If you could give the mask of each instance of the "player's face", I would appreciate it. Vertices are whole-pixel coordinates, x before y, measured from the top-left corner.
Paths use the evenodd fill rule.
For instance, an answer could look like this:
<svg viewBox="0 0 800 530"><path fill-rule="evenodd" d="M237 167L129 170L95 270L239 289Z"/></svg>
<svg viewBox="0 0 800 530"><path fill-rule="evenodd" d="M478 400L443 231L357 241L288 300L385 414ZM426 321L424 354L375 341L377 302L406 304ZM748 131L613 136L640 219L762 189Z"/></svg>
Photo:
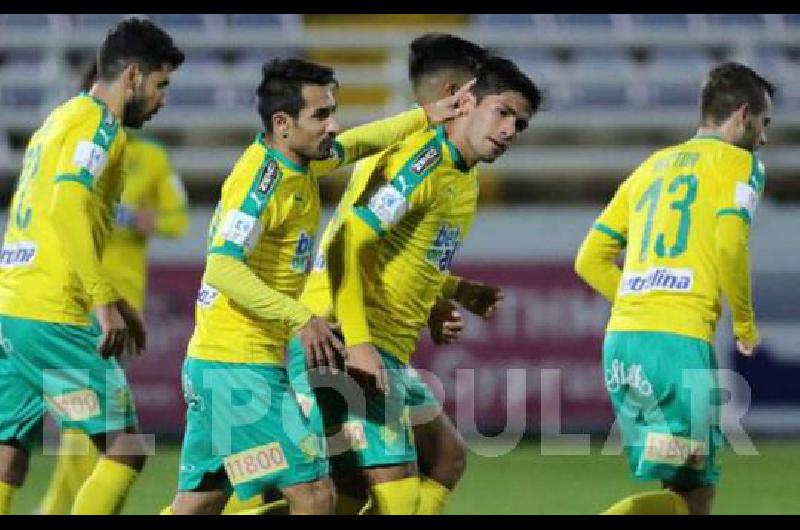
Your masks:
<svg viewBox="0 0 800 530"><path fill-rule="evenodd" d="M164 64L160 69L154 70L149 73L138 76L132 99L126 103L124 124L126 127L139 128L154 115L158 112L165 102L167 88L170 81L170 76L173 70L168 64Z"/></svg>
<svg viewBox="0 0 800 530"><path fill-rule="evenodd" d="M735 144L739 147L752 151L757 151L759 148L767 143L766 130L771 120L771 113L772 105L770 96L765 94L766 102L763 112L756 114L750 113L744 124L744 131L741 137Z"/></svg>
<svg viewBox="0 0 800 530"><path fill-rule="evenodd" d="M336 109L335 86L304 85L301 90L305 105L300 111L297 119L291 120L292 124L288 132L288 137L290 148L308 160L321 160L329 157L331 148L336 135L340 128L333 115Z"/></svg>
<svg viewBox="0 0 800 530"><path fill-rule="evenodd" d="M484 96L483 100L469 113L469 122L466 129L466 139L476 160L491 163L505 152L520 132L526 129L533 113L527 99L517 92L509 91L498 94Z"/></svg>

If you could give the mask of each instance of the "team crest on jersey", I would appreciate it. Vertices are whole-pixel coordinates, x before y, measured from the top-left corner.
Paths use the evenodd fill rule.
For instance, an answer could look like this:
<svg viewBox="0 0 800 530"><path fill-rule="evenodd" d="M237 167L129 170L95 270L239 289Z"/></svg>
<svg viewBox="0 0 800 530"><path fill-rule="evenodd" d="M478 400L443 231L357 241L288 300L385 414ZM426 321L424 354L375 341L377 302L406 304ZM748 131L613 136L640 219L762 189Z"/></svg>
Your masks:
<svg viewBox="0 0 800 530"><path fill-rule="evenodd" d="M460 228L456 226L451 226L447 223L444 223L440 226L432 246L426 253L426 260L433 265L440 271L444 271L449 270L452 260L459 245L460 232Z"/></svg>
<svg viewBox="0 0 800 530"><path fill-rule="evenodd" d="M417 157L411 166L411 171L416 174L420 175L437 163L441 157L441 153L436 146L432 146Z"/></svg>
<svg viewBox="0 0 800 530"><path fill-rule="evenodd" d="M268 195L273 189L281 177L281 172L276 161L274 160L269 160L263 170L258 188L259 192Z"/></svg>

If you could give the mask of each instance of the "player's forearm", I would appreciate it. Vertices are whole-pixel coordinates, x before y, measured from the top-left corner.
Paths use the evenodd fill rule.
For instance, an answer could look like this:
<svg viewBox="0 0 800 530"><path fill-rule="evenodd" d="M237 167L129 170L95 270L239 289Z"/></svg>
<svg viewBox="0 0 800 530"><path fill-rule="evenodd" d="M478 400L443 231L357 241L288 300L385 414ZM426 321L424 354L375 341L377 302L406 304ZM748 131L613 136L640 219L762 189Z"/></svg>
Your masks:
<svg viewBox="0 0 800 530"><path fill-rule="evenodd" d="M161 211L157 212L155 222L155 233L159 236L169 238L179 238L185 235L188 229L189 221L188 213L185 206L177 209L169 211Z"/></svg>
<svg viewBox="0 0 800 530"><path fill-rule="evenodd" d="M755 342L758 338L752 302L749 245L749 228L743 220L734 216L723 216L718 219L716 234L716 252L721 288L728 302L731 312L735 337L750 342Z"/></svg>
<svg viewBox="0 0 800 530"><path fill-rule="evenodd" d="M122 298L103 273L101 267L101 260L96 249L88 213L86 209L89 193L82 184L75 182L62 182L57 184L50 207L50 215L63 252L78 275L86 291L92 299L93 305L102 305Z"/></svg>
<svg viewBox="0 0 800 530"><path fill-rule="evenodd" d="M618 243L606 235L592 229L583 242L577 254L574 266L576 274L580 277L590 286L610 302L614 302L622 273L616 261L621 249Z"/></svg>
<svg viewBox="0 0 800 530"><path fill-rule="evenodd" d="M269 287L254 274L245 263L226 255L211 253L208 257L203 281L215 288L255 317L261 320L276 320L281 321L295 330L303 326L313 315L307 308L294 299Z"/></svg>
<svg viewBox="0 0 800 530"><path fill-rule="evenodd" d="M379 152L400 141L412 134L428 127L429 123L425 110L421 108L416 108L391 117L355 127L337 136L337 141L343 150L341 154L344 161L343 165L352 163L360 159Z"/></svg>
<svg viewBox="0 0 800 530"><path fill-rule="evenodd" d="M340 283L333 288L333 301L337 320L341 323L346 346L372 342L368 324L364 299L364 288L360 266L362 253L378 236L365 222L351 211L342 226L343 248L342 278Z"/></svg>

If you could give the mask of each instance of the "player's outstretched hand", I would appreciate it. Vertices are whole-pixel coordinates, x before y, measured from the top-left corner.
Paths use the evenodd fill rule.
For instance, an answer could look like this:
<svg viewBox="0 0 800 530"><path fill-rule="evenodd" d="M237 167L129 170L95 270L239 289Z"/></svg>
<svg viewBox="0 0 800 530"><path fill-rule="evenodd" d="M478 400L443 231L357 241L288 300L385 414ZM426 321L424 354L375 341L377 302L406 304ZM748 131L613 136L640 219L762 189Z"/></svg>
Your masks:
<svg viewBox="0 0 800 530"><path fill-rule="evenodd" d="M737 339L736 343L737 349L742 356L747 357L753 357L755 353L758 342L748 342Z"/></svg>
<svg viewBox="0 0 800 530"><path fill-rule="evenodd" d="M365 343L348 347L345 352L345 356L347 371L350 376L358 382L367 393L371 393L388 394L387 375L382 359L376 348L371 343Z"/></svg>
<svg viewBox="0 0 800 530"><path fill-rule="evenodd" d="M455 300L470 312L483 318L489 318L502 304L504 296L500 288L477 282L473 282L466 280L461 280L456 291Z"/></svg>
<svg viewBox="0 0 800 530"><path fill-rule="evenodd" d="M325 319L314 316L299 331L300 340L304 348L308 369L328 369L333 373L339 372L337 367L344 345L333 332L330 325Z"/></svg>
<svg viewBox="0 0 800 530"><path fill-rule="evenodd" d="M129 338L125 350L130 355L140 356L146 345L146 333L142 315L124 299L115 302L115 305L125 321L129 332Z"/></svg>
<svg viewBox="0 0 800 530"><path fill-rule="evenodd" d="M464 322L462 317L455 304L449 300L443 298L439 298L431 310L428 321L428 325L433 342L438 345L449 344L456 341L464 326Z"/></svg>
<svg viewBox="0 0 800 530"><path fill-rule="evenodd" d="M117 307L116 301L111 303L100 305L96 307L95 311L101 330L101 337L98 344L97 351L103 358L118 357L126 347L130 338L129 331L124 318Z"/></svg>
<svg viewBox="0 0 800 530"><path fill-rule="evenodd" d="M457 117L462 114L463 109L460 103L465 94L474 86L477 79L473 78L457 90L454 94L423 106L427 114L429 123L436 125Z"/></svg>

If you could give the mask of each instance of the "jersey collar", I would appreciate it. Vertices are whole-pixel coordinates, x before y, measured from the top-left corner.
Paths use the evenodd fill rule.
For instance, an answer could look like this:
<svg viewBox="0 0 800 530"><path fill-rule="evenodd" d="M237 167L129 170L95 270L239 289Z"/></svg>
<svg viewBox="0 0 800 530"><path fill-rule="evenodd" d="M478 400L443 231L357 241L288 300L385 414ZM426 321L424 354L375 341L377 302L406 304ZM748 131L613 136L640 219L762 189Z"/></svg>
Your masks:
<svg viewBox="0 0 800 530"><path fill-rule="evenodd" d="M267 145L264 139L264 133L257 133L256 141L267 150L268 155L277 160L289 169L304 175L308 172L308 168L298 164L289 159L279 151Z"/></svg>
<svg viewBox="0 0 800 530"><path fill-rule="evenodd" d="M84 97L88 97L103 109L104 113L104 119L107 119L107 116L111 116L113 122L107 125L110 125L118 121L117 117L111 112L107 105L103 100L92 95L87 91L81 91L78 96ZM127 128L126 131L127 134Z"/></svg>
<svg viewBox="0 0 800 530"><path fill-rule="evenodd" d="M702 139L711 139L721 141L723 141L721 137L719 135L711 133L707 133L703 134L699 133L692 138L693 140Z"/></svg>
<svg viewBox="0 0 800 530"><path fill-rule="evenodd" d="M445 145L446 145L455 166L460 172L468 172L470 168L467 165L458 149L447 137L444 125L440 125L436 127L436 136L439 141Z"/></svg>

